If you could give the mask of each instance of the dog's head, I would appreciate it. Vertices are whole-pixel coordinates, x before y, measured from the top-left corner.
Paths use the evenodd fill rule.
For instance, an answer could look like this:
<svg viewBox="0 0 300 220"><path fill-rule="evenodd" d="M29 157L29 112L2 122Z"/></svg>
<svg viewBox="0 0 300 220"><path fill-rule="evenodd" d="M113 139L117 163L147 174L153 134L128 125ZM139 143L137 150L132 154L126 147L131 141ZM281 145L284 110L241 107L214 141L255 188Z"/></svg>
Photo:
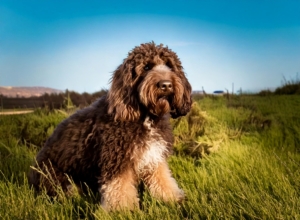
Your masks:
<svg viewBox="0 0 300 220"><path fill-rule="evenodd" d="M121 65L117 68L112 77L111 82L111 88L108 94L108 104L109 102L108 114L114 114L114 120L135 120L139 118L142 111L146 110L150 114L160 117L169 112L173 118L185 115L189 112L192 104L191 95L191 87L183 71L180 60L174 52L162 45L156 45L152 43L141 44L139 47L135 47Z"/></svg>

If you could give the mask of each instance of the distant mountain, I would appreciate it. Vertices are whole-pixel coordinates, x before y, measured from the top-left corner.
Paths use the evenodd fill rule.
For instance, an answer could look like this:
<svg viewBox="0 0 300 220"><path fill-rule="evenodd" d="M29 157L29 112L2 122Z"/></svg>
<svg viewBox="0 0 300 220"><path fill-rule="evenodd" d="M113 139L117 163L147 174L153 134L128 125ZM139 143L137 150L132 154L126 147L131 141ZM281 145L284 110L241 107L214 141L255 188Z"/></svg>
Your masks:
<svg viewBox="0 0 300 220"><path fill-rule="evenodd" d="M41 96L46 93L50 94L55 93L62 93L63 91L56 89L49 88L45 87L13 87L9 86L1 87L0 85L0 94L7 97L25 97L25 98L29 97L33 97L33 96L37 97Z"/></svg>

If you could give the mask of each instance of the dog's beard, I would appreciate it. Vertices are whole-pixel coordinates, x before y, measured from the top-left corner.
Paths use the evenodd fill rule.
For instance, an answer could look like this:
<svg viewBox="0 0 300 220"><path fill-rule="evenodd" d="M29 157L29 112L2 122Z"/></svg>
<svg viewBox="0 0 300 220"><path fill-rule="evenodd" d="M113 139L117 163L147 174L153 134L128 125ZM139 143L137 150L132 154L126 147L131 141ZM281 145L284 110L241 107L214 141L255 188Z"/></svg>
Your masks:
<svg viewBox="0 0 300 220"><path fill-rule="evenodd" d="M156 116L160 117L168 113L172 110L172 105L174 97L174 94L170 93L171 94L165 94L161 93L156 89L152 90L152 92L150 92L151 90L152 89L148 90L144 90L148 92L143 92L139 94L140 101L148 110L151 114Z"/></svg>
<svg viewBox="0 0 300 220"><path fill-rule="evenodd" d="M171 97L167 96L163 96L163 97L157 99L157 101L153 107L155 108L150 109L150 112L155 115L159 116L159 117L164 115L165 114L170 112L171 110L171 104L170 104L172 101Z"/></svg>

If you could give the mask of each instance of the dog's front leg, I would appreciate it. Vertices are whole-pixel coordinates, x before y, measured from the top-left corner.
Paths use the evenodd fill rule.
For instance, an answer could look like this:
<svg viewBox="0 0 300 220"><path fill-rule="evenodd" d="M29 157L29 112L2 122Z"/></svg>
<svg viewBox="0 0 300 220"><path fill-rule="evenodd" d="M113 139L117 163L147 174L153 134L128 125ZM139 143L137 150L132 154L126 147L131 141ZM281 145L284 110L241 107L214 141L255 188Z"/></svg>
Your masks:
<svg viewBox="0 0 300 220"><path fill-rule="evenodd" d="M172 177L171 172L166 161L165 161L158 164L157 167L149 172L146 172L143 176L143 180L146 186L149 190L151 195L164 201L174 201L179 202L183 200L185 196L183 190L180 189L177 184L175 179Z"/></svg>
<svg viewBox="0 0 300 220"><path fill-rule="evenodd" d="M103 184L100 189L101 197L101 205L104 209L108 211L119 210L123 210L127 209L132 210L139 207L139 201L137 189L137 179L133 171L130 169L115 177L111 180Z"/></svg>

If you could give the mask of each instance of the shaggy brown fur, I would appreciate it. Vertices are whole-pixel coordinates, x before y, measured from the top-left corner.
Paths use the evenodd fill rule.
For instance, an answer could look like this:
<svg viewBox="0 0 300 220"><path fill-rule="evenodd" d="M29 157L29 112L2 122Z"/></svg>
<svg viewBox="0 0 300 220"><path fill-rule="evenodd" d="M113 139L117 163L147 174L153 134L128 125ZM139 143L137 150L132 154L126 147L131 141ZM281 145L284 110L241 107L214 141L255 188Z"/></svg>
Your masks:
<svg viewBox="0 0 300 220"><path fill-rule="evenodd" d="M152 42L135 47L121 65L117 68L112 77L111 88L108 93L90 106L77 112L58 125L54 132L37 155L35 167L29 172L29 182L38 191L45 188L49 196L57 196L57 191L55 185L59 185L67 193L73 190L69 180L70 177L79 188L86 185L94 192L100 191L101 197L101 206L107 210L113 210L126 208L133 209L139 205L137 185L142 180L152 195L165 201L179 201L184 198L184 194L172 176L165 159L172 153L173 136L169 120L170 116L174 118L187 114L191 107L191 86L186 78L180 61L175 53L162 45L156 45Z"/></svg>

